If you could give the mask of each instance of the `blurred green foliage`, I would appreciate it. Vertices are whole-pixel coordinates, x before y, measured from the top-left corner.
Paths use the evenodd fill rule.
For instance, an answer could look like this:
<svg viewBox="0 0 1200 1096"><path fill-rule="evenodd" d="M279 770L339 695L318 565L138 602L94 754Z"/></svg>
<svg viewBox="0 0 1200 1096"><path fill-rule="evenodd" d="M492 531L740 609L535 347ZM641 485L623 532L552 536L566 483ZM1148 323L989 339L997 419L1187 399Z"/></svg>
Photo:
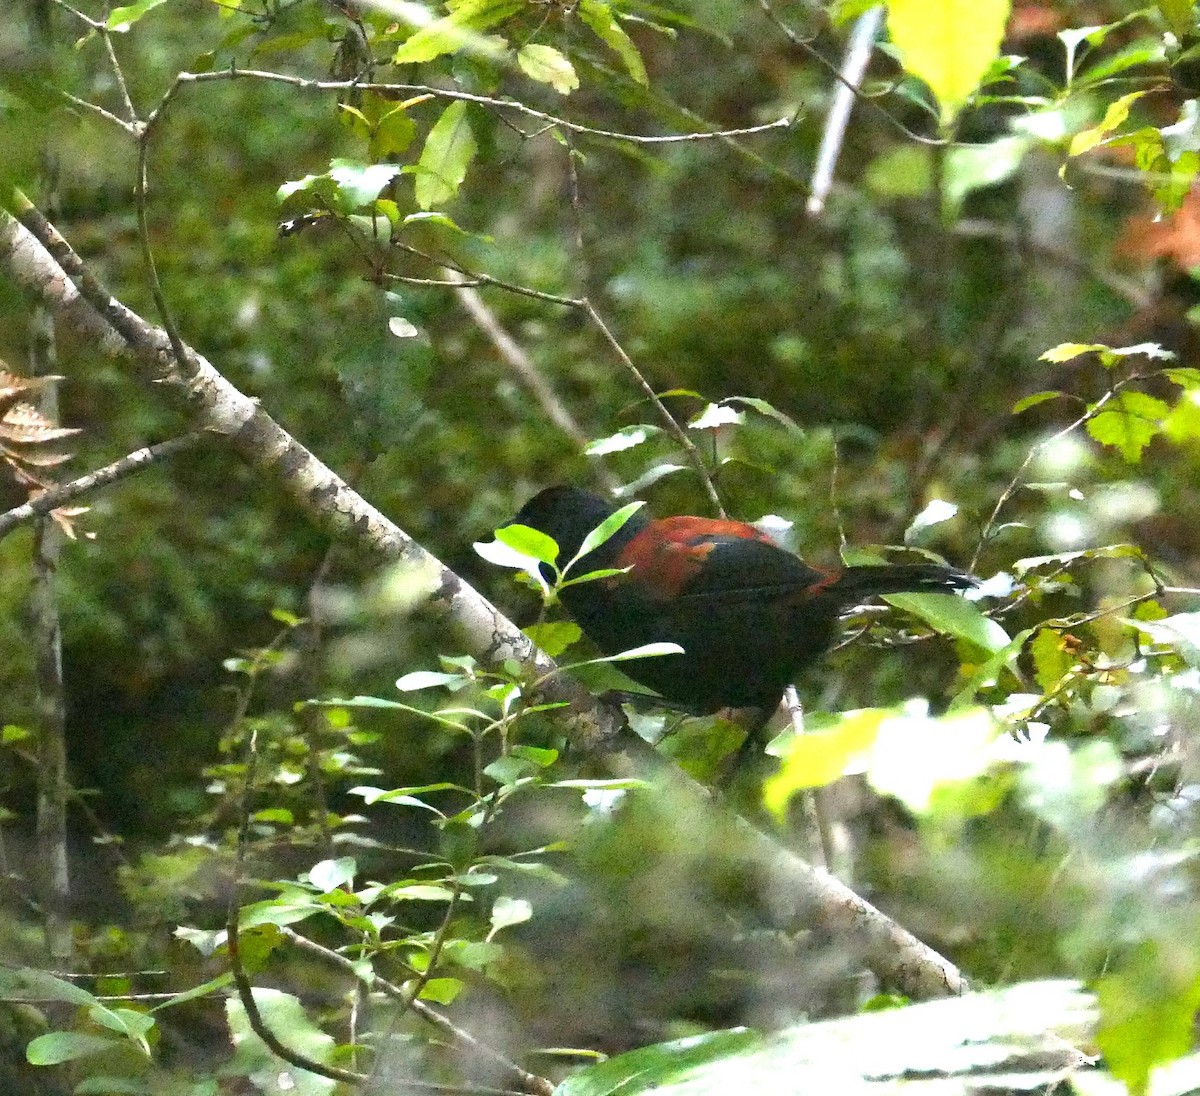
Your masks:
<svg viewBox="0 0 1200 1096"><path fill-rule="evenodd" d="M910 751L822 791L841 871L872 900L984 983L1069 974L1095 981L1103 1013L1100 1044L1117 1076L1142 1092L1151 1066L1188 1049L1200 975L1197 945L1194 601L1200 478L1191 198L1195 161L1195 18L1176 4L1093 3L1077 4L1015 4L995 81L954 120L884 49L874 57L823 214L807 214L808 185L844 33L805 5L485 4L432 5L424 31L411 11L306 1L136 5L110 40L55 6L49 42L30 21L0 20L0 183L26 189L120 301L158 321L137 227L135 142L114 120L160 108L148 146L147 240L181 336L411 535L524 623L537 617L536 599L471 549L545 484L615 477L661 513L708 513L707 493L668 433L599 457L584 455L456 296L447 271L487 275L479 295L588 439L661 421L587 313L539 295L589 300L682 425L716 402L740 419L690 432L731 516L787 518L786 542L815 562L836 562L842 547L906 543L1001 579L988 603L1013 642L984 646L945 622L864 612L848 623L849 641L799 683L815 729L905 717ZM770 883L719 817L693 815L655 789L605 795L596 761L562 751L552 712L522 713L517 682L484 675L424 618L403 574L373 572L214 440L94 496L58 568L71 767L87 808L71 813L81 967L170 970L167 989L185 991L226 969L220 938L247 780L251 869L268 883L245 934L254 976L289 986L270 999L271 1015L315 1055L345 1065L348 1024L353 979L295 950L290 925L477 1025L514 1056L541 1045L611 1051L747 1023L767 1029L856 1007L873 994L856 955L803 925L781 925ZM30 534L20 530L0 543L0 677L6 862L15 898L37 867L32 837L36 703L28 608ZM193 1091L247 1021L204 997L159 1016L173 1038L152 1067L141 1060L142 1022L43 981L33 987L83 1017L38 1051L86 1063L97 1047L150 1091ZM181 409L65 330L59 344L62 422L83 429L63 479L187 428ZM1001 718L1025 750L943 778L920 803L897 790L932 770L947 706ZM0 278L0 358L23 374L32 304ZM463 1065L405 1015L395 1028L420 1076L457 1080ZM735 790L781 840L805 848L797 799L769 822L755 791ZM35 962L34 919L21 912L0 933L0 956ZM749 135L661 144L615 138L750 127L781 118L792 124ZM394 689L399 676L436 667L448 692ZM841 773L864 751L834 735L821 762ZM258 1078L266 1060L246 1041L229 1071ZM252 75L392 84L324 90ZM685 727L665 747L682 758L712 729ZM938 522L912 522L936 499L952 504ZM802 48L769 15L814 38ZM675 720L634 717L648 734ZM900 706L929 697L931 716Z"/></svg>

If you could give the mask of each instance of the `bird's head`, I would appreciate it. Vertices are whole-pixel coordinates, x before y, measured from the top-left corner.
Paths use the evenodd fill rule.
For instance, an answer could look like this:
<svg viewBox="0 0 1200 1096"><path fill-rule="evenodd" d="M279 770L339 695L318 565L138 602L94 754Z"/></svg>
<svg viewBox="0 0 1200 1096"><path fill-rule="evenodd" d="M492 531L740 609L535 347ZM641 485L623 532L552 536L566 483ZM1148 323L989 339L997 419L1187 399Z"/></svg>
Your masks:
<svg viewBox="0 0 1200 1096"><path fill-rule="evenodd" d="M587 534L618 509L604 498L592 492L572 486L555 486L543 490L528 501L507 524L521 524L538 530L553 538L559 547L558 565L564 565L575 556ZM603 557L615 557L623 545L650 520L640 512L632 515L617 533L598 550Z"/></svg>

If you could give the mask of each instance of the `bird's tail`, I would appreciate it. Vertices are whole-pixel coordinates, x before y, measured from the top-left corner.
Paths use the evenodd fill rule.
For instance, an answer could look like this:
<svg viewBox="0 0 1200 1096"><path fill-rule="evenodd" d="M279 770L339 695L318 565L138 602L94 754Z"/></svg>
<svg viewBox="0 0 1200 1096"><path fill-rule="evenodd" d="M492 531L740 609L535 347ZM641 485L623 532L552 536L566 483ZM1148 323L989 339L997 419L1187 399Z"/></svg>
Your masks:
<svg viewBox="0 0 1200 1096"><path fill-rule="evenodd" d="M846 568L829 588L830 592L836 592L840 600L850 603L873 596L900 593L924 593L935 592L946 593L978 585L978 580L965 572L937 564L897 564L876 566L853 566Z"/></svg>

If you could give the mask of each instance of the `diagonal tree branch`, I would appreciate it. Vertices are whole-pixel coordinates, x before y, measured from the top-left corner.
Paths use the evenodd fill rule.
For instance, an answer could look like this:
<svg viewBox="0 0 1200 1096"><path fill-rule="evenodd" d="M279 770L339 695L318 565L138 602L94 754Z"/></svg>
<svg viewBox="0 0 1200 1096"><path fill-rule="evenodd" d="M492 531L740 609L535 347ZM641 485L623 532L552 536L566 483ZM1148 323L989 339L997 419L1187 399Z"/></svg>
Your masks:
<svg viewBox="0 0 1200 1096"><path fill-rule="evenodd" d="M129 360L147 382L180 396L194 428L223 434L245 461L271 475L325 532L380 559L399 563L425 585L429 610L455 629L470 652L490 666L515 658L539 684L538 702L565 702L563 725L572 745L584 752L605 753L619 746L625 753L612 759L614 767L669 782L701 809L713 809L712 794L690 779L625 726L618 711L600 703L541 652L501 612L354 491L189 346L178 361L166 334L121 304L102 287L54 227L16 190L0 195L16 216L0 211L0 272L42 299L65 322L90 335L102 349ZM885 982L916 1000L965 992L966 981L956 967L849 889L732 814L734 834L770 881L780 921L815 923L856 945L868 966Z"/></svg>
<svg viewBox="0 0 1200 1096"><path fill-rule="evenodd" d="M18 525L39 515L44 515L72 500L107 486L175 453L197 445L204 436L201 432L191 432L130 453L116 461L70 481L58 484L38 494L27 502L0 514L0 540Z"/></svg>

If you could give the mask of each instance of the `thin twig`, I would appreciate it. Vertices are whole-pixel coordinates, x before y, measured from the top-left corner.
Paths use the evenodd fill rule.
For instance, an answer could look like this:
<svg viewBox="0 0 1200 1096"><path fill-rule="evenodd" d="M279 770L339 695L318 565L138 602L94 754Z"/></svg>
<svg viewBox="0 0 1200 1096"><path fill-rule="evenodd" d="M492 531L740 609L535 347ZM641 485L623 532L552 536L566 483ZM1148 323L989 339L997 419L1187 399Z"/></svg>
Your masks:
<svg viewBox="0 0 1200 1096"><path fill-rule="evenodd" d="M501 358L512 370L533 396L552 423L582 451L591 440L525 351L506 330L475 288L465 281L454 281L459 302L494 346ZM604 465L596 465L595 474L607 491L615 492L622 484Z"/></svg>
<svg viewBox="0 0 1200 1096"><path fill-rule="evenodd" d="M671 144L747 136L789 127L793 121L786 117L755 126L664 135L643 135L603 129L582 124L538 110L518 101L419 84L368 83L352 80L317 80L269 71L245 69L230 69L203 73L181 72L154 113L155 117L171 95L175 85L238 79L255 79L283 83L306 90L329 91L370 91L385 95L426 95L448 100L469 102L504 110L512 110L571 132L601 137L634 144Z"/></svg>
<svg viewBox="0 0 1200 1096"><path fill-rule="evenodd" d="M856 21L841 64L840 79L826 121L812 177L811 193L806 203L806 212L811 216L819 216L823 211L833 180L837 163L857 91L860 87L874 47L874 43L883 19L884 8L879 4L860 15Z"/></svg>
<svg viewBox="0 0 1200 1096"><path fill-rule="evenodd" d="M891 125L910 140L926 145L935 146L947 144L946 139L929 137L911 130L879 103L875 101L875 97L866 94L847 80L837 66L830 61L812 44L813 39L801 37L780 18L774 10L769 0L759 0L760 6L769 20L782 32L789 41L831 74L840 85L848 89L853 96L863 101L880 114Z"/></svg>
<svg viewBox="0 0 1200 1096"><path fill-rule="evenodd" d="M95 114L101 119L122 129L132 138L137 138L139 130L137 125L126 121L102 107L89 101L71 94L61 89L57 89L59 95L66 101L77 107Z"/></svg>
<svg viewBox="0 0 1200 1096"><path fill-rule="evenodd" d="M981 530L979 540L967 570L974 573L981 554L988 540L990 532L1003 508L1020 487L1026 470L1038 454L1051 445L1074 431L1094 416L1127 382L1118 382L1095 403L1086 409L1083 414L1064 427L1033 445L1011 480L999 497L989 517Z"/></svg>
<svg viewBox="0 0 1200 1096"><path fill-rule="evenodd" d="M133 452L108 465L71 481L52 487L25 503L0 514L0 540L20 523L39 515L46 514L70 501L118 481L154 463L198 444L206 436L198 430Z"/></svg>
<svg viewBox="0 0 1200 1096"><path fill-rule="evenodd" d="M295 945L352 975L370 989L378 989L390 998L412 1009L414 1013L443 1032L457 1043L491 1060L510 1072L525 1092L535 1096L550 1096L555 1086L548 1079L528 1072L500 1052L457 1025L423 1000L413 998L401 987L376 973L369 977L347 957L312 940L286 926L279 931Z"/></svg>
<svg viewBox="0 0 1200 1096"><path fill-rule="evenodd" d="M658 395L626 352L589 299L585 297L580 304L582 308L599 330L659 415L668 432L672 436L696 469L707 494L718 516L723 518L727 515L701 455L695 445L662 402Z"/></svg>
<svg viewBox="0 0 1200 1096"><path fill-rule="evenodd" d="M550 303L573 308L584 308L584 300L544 292L477 272L470 271L447 257L435 257L414 246L394 240L392 246L429 262L461 273L471 282L480 286L489 286L504 289L515 294ZM383 280L403 282L409 280L401 276L385 273L381 275Z"/></svg>
<svg viewBox="0 0 1200 1096"><path fill-rule="evenodd" d="M833 871L835 846L832 830L820 788L809 788L800 796L804 818L804 825L809 853L809 858L816 867L828 871ZM784 691L783 704L788 714L794 735L801 736L805 734L803 705L797 687L790 685Z"/></svg>

